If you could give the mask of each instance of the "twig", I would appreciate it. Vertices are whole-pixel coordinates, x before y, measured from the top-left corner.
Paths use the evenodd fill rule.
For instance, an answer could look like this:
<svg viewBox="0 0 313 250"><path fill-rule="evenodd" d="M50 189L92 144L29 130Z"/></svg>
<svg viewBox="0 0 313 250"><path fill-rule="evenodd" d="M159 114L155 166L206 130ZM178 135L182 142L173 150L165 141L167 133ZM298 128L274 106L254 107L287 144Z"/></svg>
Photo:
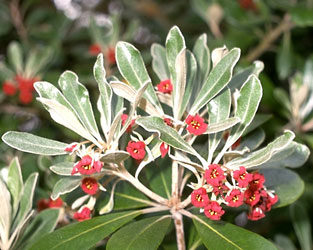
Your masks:
<svg viewBox="0 0 313 250"><path fill-rule="evenodd" d="M175 226L176 231L177 247L178 250L184 250L186 249L185 242L184 230L183 223L183 217L181 213L177 212L172 212Z"/></svg>
<svg viewBox="0 0 313 250"><path fill-rule="evenodd" d="M19 0L11 0L10 3L10 12L13 24L15 27L19 36L20 36L21 40L22 40L26 43L28 43L28 36L26 28L24 25L23 21L23 17L20 11Z"/></svg>
<svg viewBox="0 0 313 250"><path fill-rule="evenodd" d="M256 48L255 48L246 56L245 60L249 62L251 62L260 57L264 52L268 50L274 41L283 33L287 31L292 29L294 26L289 15L287 14L286 14L283 19L278 25L278 26L269 32L263 39Z"/></svg>

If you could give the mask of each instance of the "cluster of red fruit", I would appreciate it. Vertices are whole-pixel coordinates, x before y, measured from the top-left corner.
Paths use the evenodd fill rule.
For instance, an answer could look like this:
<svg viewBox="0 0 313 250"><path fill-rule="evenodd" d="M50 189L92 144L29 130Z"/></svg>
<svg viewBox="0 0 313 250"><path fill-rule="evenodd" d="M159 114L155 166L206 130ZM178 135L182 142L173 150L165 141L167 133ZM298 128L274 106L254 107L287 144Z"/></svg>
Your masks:
<svg viewBox="0 0 313 250"><path fill-rule="evenodd" d="M203 186L194 190L191 194L191 202L196 207L202 208L207 217L213 220L220 220L221 217L225 212L220 204L224 204L230 207L238 207L244 204L250 206L248 215L248 219L253 220L257 220L263 218L266 212L270 211L272 206L278 201L278 196L272 193L274 191L267 190L264 185L265 179L263 175L259 173L248 173L242 165L239 170L231 171L227 170L225 167L218 164L211 164L205 172L204 174L204 178L206 182Z"/></svg>
<svg viewBox="0 0 313 250"><path fill-rule="evenodd" d="M14 79L12 80L5 81L2 86L3 93L8 96L12 96L16 94L19 89L19 101L23 104L27 104L31 103L33 99L34 83L40 79L36 77L32 78L26 78L19 75L16 75Z"/></svg>

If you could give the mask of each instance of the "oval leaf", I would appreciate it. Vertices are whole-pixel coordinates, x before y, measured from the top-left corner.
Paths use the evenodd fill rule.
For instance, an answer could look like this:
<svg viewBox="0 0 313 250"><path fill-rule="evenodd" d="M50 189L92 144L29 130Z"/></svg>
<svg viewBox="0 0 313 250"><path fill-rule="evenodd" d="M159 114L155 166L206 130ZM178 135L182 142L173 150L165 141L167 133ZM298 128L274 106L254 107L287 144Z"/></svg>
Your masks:
<svg viewBox="0 0 313 250"><path fill-rule="evenodd" d="M51 196L52 199L55 200L61 195L71 192L74 190L80 185L81 181L81 177L63 177L56 183L53 189Z"/></svg>

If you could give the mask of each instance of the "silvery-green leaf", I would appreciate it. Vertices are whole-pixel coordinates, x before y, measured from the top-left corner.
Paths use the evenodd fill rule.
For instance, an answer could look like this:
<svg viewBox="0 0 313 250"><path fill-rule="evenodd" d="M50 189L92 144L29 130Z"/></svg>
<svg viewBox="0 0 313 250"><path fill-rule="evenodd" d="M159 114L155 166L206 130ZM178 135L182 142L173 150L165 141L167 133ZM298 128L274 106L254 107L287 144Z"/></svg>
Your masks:
<svg viewBox="0 0 313 250"><path fill-rule="evenodd" d="M153 87L142 58L139 51L132 45L128 43L124 42L118 42L116 49L116 53L117 65L121 74L129 83L132 86L138 91L144 84L148 83L147 89L144 95L144 98L153 105L155 109L157 109L160 114L164 114L160 103L156 95Z"/></svg>
<svg viewBox="0 0 313 250"><path fill-rule="evenodd" d="M73 175L71 173L73 169L74 163L70 162L59 162L61 163L57 163L51 166L50 165L50 170L55 173L59 175L65 176L69 176Z"/></svg>
<svg viewBox="0 0 313 250"><path fill-rule="evenodd" d="M117 113L111 125L111 127L109 133L107 137L107 144L110 145L111 145L113 140L116 141L118 140L121 129L121 123L122 123L121 119L124 109L123 109L118 113Z"/></svg>
<svg viewBox="0 0 313 250"><path fill-rule="evenodd" d="M206 130L205 134L210 134L217 133L223 131L232 127L240 122L240 119L237 117L233 117L214 123L210 123L207 128L207 132Z"/></svg>
<svg viewBox="0 0 313 250"><path fill-rule="evenodd" d="M104 67L103 54L99 54L97 58L97 60L94 66L93 71L94 76L98 84L98 86L100 93L100 101L98 101L102 104L99 106L98 104L98 110L100 111L101 117L101 123L104 134L107 134L110 129L111 119L111 106L112 94L112 90L106 79L106 72Z"/></svg>
<svg viewBox="0 0 313 250"><path fill-rule="evenodd" d="M231 78L233 69L235 65L239 59L240 55L240 51L238 48L234 48L223 57L219 62L212 70L209 75L202 87L198 95L195 100L189 113L192 115L196 114L199 110L203 107L223 89L227 85Z"/></svg>
<svg viewBox="0 0 313 250"><path fill-rule="evenodd" d="M12 228L15 228L26 219L27 216L30 212L32 208L33 202L33 198L37 181L38 177L38 173L34 173L29 176L25 182L21 196L20 201L19 210L16 217L14 225L16 225Z"/></svg>
<svg viewBox="0 0 313 250"><path fill-rule="evenodd" d="M252 132L248 135L244 137L240 140L240 144L236 149L236 150L240 150L246 147L250 149L250 151L252 151L256 149L264 142L265 138L265 133L263 129L259 128Z"/></svg>
<svg viewBox="0 0 313 250"><path fill-rule="evenodd" d="M154 71L157 75L158 77L161 81L163 80L170 79L170 75L169 70L167 63L166 56L166 51L164 47L159 44L155 43L153 43L151 47L152 63L152 67Z"/></svg>
<svg viewBox="0 0 313 250"><path fill-rule="evenodd" d="M242 85L248 78L251 74L255 74L257 77L261 73L264 68L264 66L263 62L259 61L254 61L252 65L244 69L238 73L234 75L227 86L232 92L236 89L240 89Z"/></svg>
<svg viewBox="0 0 313 250"><path fill-rule="evenodd" d="M11 223L11 210L12 212L11 203L11 198L10 193L2 179L0 177L0 202L1 206L0 213L0 231L1 241L4 242L9 239L9 235Z"/></svg>
<svg viewBox="0 0 313 250"><path fill-rule="evenodd" d="M203 35L199 36L194 45L193 49L193 53L196 59L198 68L197 77L198 84L197 85L197 89L200 90L200 88L202 84L207 78L209 74L210 68L210 53L209 49L207 45L207 35L205 34L201 34Z"/></svg>
<svg viewBox="0 0 313 250"><path fill-rule="evenodd" d="M81 181L81 177L62 177L55 185L54 187L51 195L51 199L55 200L61 195L72 192L74 190L80 185Z"/></svg>
<svg viewBox="0 0 313 250"><path fill-rule="evenodd" d="M20 199L21 194L23 187L23 182L20 164L18 159L16 156L11 162L9 166L9 169L7 182L7 186L11 194L12 200L13 200L12 205L12 217L14 217L16 212L17 212L18 206Z"/></svg>
<svg viewBox="0 0 313 250"><path fill-rule="evenodd" d="M106 214L112 211L114 207L114 194L117 183L121 180L117 180L117 182L116 180L112 186L112 189L110 195L109 201L100 209L99 214L101 215Z"/></svg>
<svg viewBox="0 0 313 250"><path fill-rule="evenodd" d="M129 153L125 151L116 151L112 152L109 152L103 155L100 159L102 162L107 163L119 163L126 160L128 157L129 159Z"/></svg>
<svg viewBox="0 0 313 250"><path fill-rule="evenodd" d="M262 95L262 88L261 84L259 80L255 75L251 75L248 79L243 85L240 90L240 95L237 101L237 107L235 111L235 116L241 119L241 122L233 127L232 128L229 136L222 150L217 156L214 161L214 163L218 163L223 156L223 155L227 150L229 148L240 138L247 127L249 126L253 119L258 108Z"/></svg>
<svg viewBox="0 0 313 250"><path fill-rule="evenodd" d="M37 136L27 133L23 132L9 131L2 136L2 140L7 144L12 147L21 151L35 154L44 155L61 155L67 153L63 150L66 148L67 144L53 140L48 139Z"/></svg>
<svg viewBox="0 0 313 250"><path fill-rule="evenodd" d="M209 124L213 124L219 122L228 118L230 114L231 102L231 94L229 89L226 89L226 90L209 102L208 106L209 120ZM213 155L222 138L222 134L221 132L213 134L209 134L208 145L208 162L211 163L212 161Z"/></svg>
<svg viewBox="0 0 313 250"><path fill-rule="evenodd" d="M23 52L21 47L19 43L14 41L10 43L8 47L8 60L12 67L15 69L16 73L17 73L19 74L23 72Z"/></svg>
<svg viewBox="0 0 313 250"><path fill-rule="evenodd" d="M110 84L115 94L121 97L122 97L132 103L136 102L135 101L136 94L136 90L130 86L122 82L118 81L111 81ZM149 102L144 98L141 98L138 105L139 105L140 108L144 110L149 114L154 115L158 114L161 116L162 114Z"/></svg>
<svg viewBox="0 0 313 250"><path fill-rule="evenodd" d="M306 145L295 142L292 141L292 142L288 144L285 148L277 152L272 156L270 160L266 162L259 166L260 170L262 168L274 168L287 167L296 168L302 166L307 160L310 154L310 150L309 149Z"/></svg>
<svg viewBox="0 0 313 250"><path fill-rule="evenodd" d="M245 156L241 158L235 158L237 159L231 161L226 164L227 167L232 169L236 168L240 166L244 166L247 168L258 166L266 162L271 159L272 156L277 152L278 152L288 146L289 143L294 139L295 135L292 131L286 130L283 135L277 138L272 142L267 145L267 146L259 150Z"/></svg>
<svg viewBox="0 0 313 250"><path fill-rule="evenodd" d="M58 123L68 128L76 133L81 136L91 141L95 144L100 148L102 148L102 147L97 141L81 123L73 112L63 105L56 101L44 98L37 98L37 100L44 104L47 108L53 120Z"/></svg>
<svg viewBox="0 0 313 250"><path fill-rule="evenodd" d="M276 70L278 74L279 79L282 80L286 79L291 73L294 60L293 56L292 47L290 36L290 32L284 32L283 37L283 39L281 39L281 43L277 51L276 62Z"/></svg>
<svg viewBox="0 0 313 250"><path fill-rule="evenodd" d="M60 91L58 88L57 88L52 84L48 82L43 81L39 81L34 84L34 87L40 97L57 101L66 107L74 113L75 112L72 106Z"/></svg>
<svg viewBox="0 0 313 250"><path fill-rule="evenodd" d="M58 83L64 95L71 104L74 109L76 114L79 118L81 122L88 131L100 141L101 141L101 137L98 130L94 116L91 104L89 98L89 94L87 89L84 85L79 82L78 77L74 72L69 71L65 71L60 77Z"/></svg>
<svg viewBox="0 0 313 250"><path fill-rule="evenodd" d="M182 116L186 110L187 107L190 107L190 100L195 87L195 85L197 82L197 63L195 58L193 54L188 50L186 52L186 61L187 73L186 86L182 102L179 108L179 116L180 120Z"/></svg>
<svg viewBox="0 0 313 250"><path fill-rule="evenodd" d="M165 124L162 118L149 116L151 117L146 117L138 118L135 122L146 130L150 132L155 132L159 134L160 140L175 148L188 153L192 154L196 156L200 159L201 157L187 142L183 140L181 136L172 128Z"/></svg>
<svg viewBox="0 0 313 250"><path fill-rule="evenodd" d="M252 131L259 127L260 126L265 123L272 118L272 115L266 114L256 114L252 121L249 125L245 130L242 136L244 136L248 134Z"/></svg>
<svg viewBox="0 0 313 250"><path fill-rule="evenodd" d="M187 75L186 60L186 50L185 48L176 56L175 70L176 76L175 81L174 83L172 79L173 89L173 90L171 94L172 98L173 108L174 118L179 120L185 110L181 110L185 107L183 105L182 107L183 99L185 94L186 80Z"/></svg>

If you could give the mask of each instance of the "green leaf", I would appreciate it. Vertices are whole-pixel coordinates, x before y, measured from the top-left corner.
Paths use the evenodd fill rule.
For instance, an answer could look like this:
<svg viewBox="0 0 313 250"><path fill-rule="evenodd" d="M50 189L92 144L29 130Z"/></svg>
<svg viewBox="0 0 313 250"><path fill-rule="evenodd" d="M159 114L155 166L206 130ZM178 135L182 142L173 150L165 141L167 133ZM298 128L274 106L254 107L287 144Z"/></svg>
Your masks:
<svg viewBox="0 0 313 250"><path fill-rule="evenodd" d="M253 167L258 166L270 160L273 155L288 146L289 143L294 139L295 135L292 131L286 130L283 135L277 138L272 142L267 145L267 146L252 153L248 154L241 158L237 158L231 161L226 163L226 166L229 168L234 169L240 166L245 166L245 168L249 168Z"/></svg>
<svg viewBox="0 0 313 250"><path fill-rule="evenodd" d="M163 110L152 85L151 80L148 74L142 58L139 51L132 45L128 43L124 42L118 42L116 49L116 53L117 65L121 74L129 83L132 86L138 91L144 84L148 83L147 89L144 95L144 98L153 105L156 110L161 114L163 114Z"/></svg>
<svg viewBox="0 0 313 250"><path fill-rule="evenodd" d="M300 203L296 203L291 206L290 207L290 213L292 221L293 227L295 231L302 250L308 250L312 249L312 239L310 219L306 210L304 206Z"/></svg>
<svg viewBox="0 0 313 250"><path fill-rule="evenodd" d="M9 236L11 223L11 213L12 209L11 204L11 198L10 193L2 179L0 177L0 202L1 206L0 213L0 233L1 239L2 241L9 240Z"/></svg>
<svg viewBox="0 0 313 250"><path fill-rule="evenodd" d="M20 223L22 223L30 212L32 208L33 202L33 198L37 181L38 177L38 173L32 173L27 179L24 185L23 190L21 196L19 210L17 216L15 220L15 225L13 228L17 227Z"/></svg>
<svg viewBox="0 0 313 250"><path fill-rule="evenodd" d="M14 41L15 42L11 42L8 47L8 60L12 67L13 67L17 74L21 74L23 71L23 52L21 47L19 43Z"/></svg>
<svg viewBox="0 0 313 250"><path fill-rule="evenodd" d="M208 106L209 120L209 124L213 124L219 122L228 118L230 114L231 102L231 94L229 89L226 89L226 90L209 102ZM211 163L212 161L213 155L220 142L222 138L222 134L221 132L213 134L209 134L208 145L208 162Z"/></svg>
<svg viewBox="0 0 313 250"><path fill-rule="evenodd" d="M240 122L240 119L237 117L233 117L214 123L210 123L207 128L206 134L210 134L217 133L223 131L232 127Z"/></svg>
<svg viewBox="0 0 313 250"><path fill-rule="evenodd" d="M292 68L292 62L294 61L292 55L292 49L291 44L290 33L285 33L276 57L276 67L278 74L279 79L281 80L285 79L291 74Z"/></svg>
<svg viewBox="0 0 313 250"><path fill-rule="evenodd" d="M259 166L259 168L272 168L287 167L296 168L302 166L307 160L310 154L310 150L309 149L306 145L302 144L293 141L290 143L283 149L273 155L270 160Z"/></svg>
<svg viewBox="0 0 313 250"><path fill-rule="evenodd" d="M291 103L288 94L284 89L280 88L275 88L273 93L274 97L287 111L291 112ZM288 115L287 117L289 118Z"/></svg>
<svg viewBox="0 0 313 250"><path fill-rule="evenodd" d="M295 250L297 249L294 245L290 238L286 236L281 234L277 234L274 239L276 246L281 250Z"/></svg>
<svg viewBox="0 0 313 250"><path fill-rule="evenodd" d="M124 181L120 182L119 182L116 188L114 195L114 210L118 210L133 209L138 208L145 207L151 204L148 198L141 192L134 187L129 183Z"/></svg>
<svg viewBox="0 0 313 250"><path fill-rule="evenodd" d="M69 71L65 71L60 77L58 83L64 95L71 104L80 120L86 129L101 142L101 137L98 130L95 120L91 104L89 98L89 94L87 89L84 85L79 82L78 77L74 72Z"/></svg>
<svg viewBox="0 0 313 250"><path fill-rule="evenodd" d="M190 99L192 95L192 93L195 87L195 85L197 81L196 77L197 71L197 63L195 58L193 54L188 50L186 52L186 61L187 73L186 86L183 97L182 102L179 107L179 111L178 116L180 120L181 118L186 110L186 109L189 104Z"/></svg>
<svg viewBox="0 0 313 250"><path fill-rule="evenodd" d="M236 150L241 150L245 148L245 147L249 148L250 152L251 152L256 149L264 142L265 138L265 133L263 129L259 128L254 131L250 133L246 136L241 139L240 144ZM258 167L258 168L262 168L263 164ZM270 162L270 161L271 160L267 161ZM265 164L267 164L266 162Z"/></svg>
<svg viewBox="0 0 313 250"><path fill-rule="evenodd" d="M309 8L301 6L297 6L290 9L290 13L292 21L298 26L303 27L309 27L313 26L313 19L312 12L312 8Z"/></svg>
<svg viewBox="0 0 313 250"><path fill-rule="evenodd" d="M259 80L255 75L251 75L248 79L243 85L240 90L240 95L237 101L237 105L234 116L240 118L241 122L233 127L232 128L229 136L223 148L216 158L215 157L214 163L218 163L223 156L227 149L231 147L241 136L252 121L258 108L262 95L262 88L261 84Z"/></svg>
<svg viewBox="0 0 313 250"><path fill-rule="evenodd" d="M167 216L159 217L161 216L153 216L155 217L146 218L130 224L124 227L115 233L109 240L107 244L107 249L110 250L120 249L131 250L135 250L158 249L158 248L166 234L171 221L171 218Z"/></svg>
<svg viewBox="0 0 313 250"><path fill-rule="evenodd" d="M80 185L81 181L81 177L62 177L55 185L52 192L51 197L54 201L55 200L61 195L71 192L77 188Z"/></svg>
<svg viewBox="0 0 313 250"><path fill-rule="evenodd" d="M248 134L252 131L259 127L260 126L265 123L272 118L272 115L264 114L256 114L252 121L249 125L245 130L242 136L244 136Z"/></svg>
<svg viewBox="0 0 313 250"><path fill-rule="evenodd" d="M9 131L2 136L2 140L7 144L12 147L21 151L35 154L46 155L61 155L67 153L63 150L66 148L67 144L60 142L44 138L27 133L23 132Z"/></svg>
<svg viewBox="0 0 313 250"><path fill-rule="evenodd" d="M137 119L135 122L146 130L150 132L157 132L161 140L171 146L182 151L195 155L197 155L197 153L188 143L184 141L180 135L172 128L164 123L163 119L158 117L154 117L153 116L149 117L142 117Z"/></svg>
<svg viewBox="0 0 313 250"><path fill-rule="evenodd" d="M99 104L98 107L99 112L100 110L101 118L101 123L104 134L106 134L109 132L111 123L111 106L112 94L112 90L105 77L106 77L106 72L104 67L104 63L103 54L99 54L97 58L97 60L94 66L93 71L94 76L98 84L98 86L100 93L100 97L101 109L99 109Z"/></svg>
<svg viewBox="0 0 313 250"><path fill-rule="evenodd" d="M214 221L210 220L204 216L195 216L193 221L200 236L205 246L209 249L215 250L226 249L251 249L266 250L277 249L272 243L261 236L240 227L236 226L232 224L221 221Z"/></svg>
<svg viewBox="0 0 313 250"><path fill-rule="evenodd" d="M234 48L223 57L219 62L212 70L209 75L202 87L198 95L195 100L189 113L192 115L196 114L199 110L203 107L223 89L227 85L230 80L232 76L232 72L235 65L239 59L240 55L240 51L238 48Z"/></svg>
<svg viewBox="0 0 313 250"><path fill-rule="evenodd" d="M12 213L12 217L14 217L17 211L23 187L23 182L20 164L18 159L16 156L11 162L9 166L9 169L7 182L7 186L11 194L12 200L13 200Z"/></svg>
<svg viewBox="0 0 313 250"><path fill-rule="evenodd" d="M136 217L142 213L139 211L130 211L126 212L114 213L106 215L93 218L82 222L71 224L55 231L43 237L32 246L30 250L46 249L53 250L76 249L85 250L89 249L93 246L98 242L103 239L116 230Z"/></svg>
<svg viewBox="0 0 313 250"><path fill-rule="evenodd" d="M52 61L51 60L53 55L53 48L49 47L48 47L43 50L40 51L36 50L32 50L28 55L26 59L25 68L25 73L27 77L33 77L37 75L41 70L45 68L48 63Z"/></svg>
<svg viewBox="0 0 313 250"><path fill-rule="evenodd" d="M119 163L126 160L128 157L129 159L129 153L125 151L113 151L115 152L110 152L105 154L100 158L102 162L107 163Z"/></svg>
<svg viewBox="0 0 313 250"><path fill-rule="evenodd" d="M65 176L69 176L73 175L71 173L73 169L74 163L70 162L59 162L61 163L57 163L51 166L50 165L50 170L55 173L59 175Z"/></svg>
<svg viewBox="0 0 313 250"><path fill-rule="evenodd" d="M60 214L60 210L58 209L46 209L38 214L30 223L27 227L22 237L19 241L18 246L22 249L28 249L32 244L45 235L53 231L57 224L57 221ZM24 242L21 246L20 242L21 243Z"/></svg>
<svg viewBox="0 0 313 250"><path fill-rule="evenodd" d="M304 183L297 173L288 169L264 169L259 171L264 175L266 180L265 185L268 190L275 190L275 193L279 196L279 200L275 207L282 207L291 204L297 200L302 194L304 190Z"/></svg>
<svg viewBox="0 0 313 250"><path fill-rule="evenodd" d="M196 59L198 68L198 75L197 80L198 82L197 87L201 87L204 80L206 80L209 74L210 68L210 53L209 49L207 45L207 35L205 34L201 34L203 35L199 36L194 45L193 49L193 53ZM199 91L195 92L198 93L198 92Z"/></svg>
<svg viewBox="0 0 313 250"><path fill-rule="evenodd" d="M164 80L170 79L170 75L169 70L167 63L166 56L166 51L164 47L159 44L155 43L153 43L151 47L152 63L152 67L154 71L157 75L159 79L159 80L163 81Z"/></svg>

